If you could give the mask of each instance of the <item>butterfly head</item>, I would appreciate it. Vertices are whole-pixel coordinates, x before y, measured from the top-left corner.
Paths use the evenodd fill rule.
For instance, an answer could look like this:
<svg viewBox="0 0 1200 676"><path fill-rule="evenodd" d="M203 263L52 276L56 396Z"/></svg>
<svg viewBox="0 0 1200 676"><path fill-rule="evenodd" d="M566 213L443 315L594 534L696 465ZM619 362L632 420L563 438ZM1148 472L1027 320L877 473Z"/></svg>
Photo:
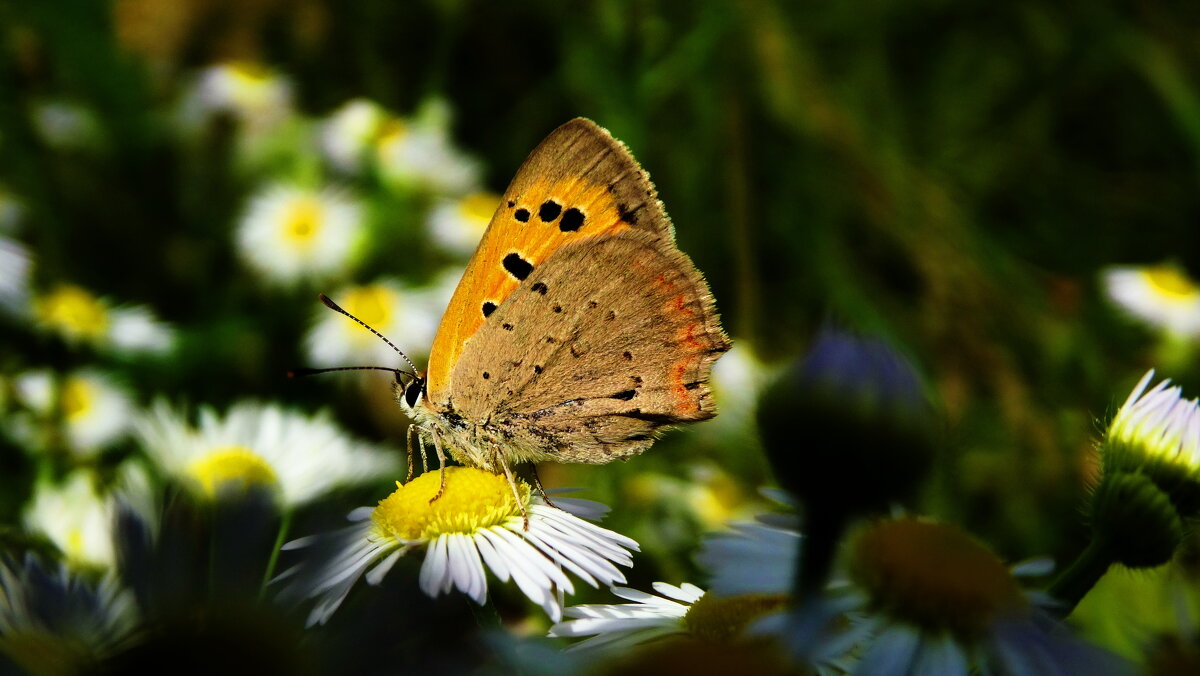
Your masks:
<svg viewBox="0 0 1200 676"><path fill-rule="evenodd" d="M396 370L394 388L396 399L409 409L414 409L426 394L427 379L424 373L419 371L411 373ZM404 376L409 377L405 383Z"/></svg>

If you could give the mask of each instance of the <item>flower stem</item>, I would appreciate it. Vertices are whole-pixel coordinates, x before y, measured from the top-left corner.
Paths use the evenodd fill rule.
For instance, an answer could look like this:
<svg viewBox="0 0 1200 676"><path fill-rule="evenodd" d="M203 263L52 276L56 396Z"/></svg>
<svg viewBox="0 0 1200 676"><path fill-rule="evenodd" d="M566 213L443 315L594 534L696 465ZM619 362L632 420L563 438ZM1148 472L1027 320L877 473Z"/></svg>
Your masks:
<svg viewBox="0 0 1200 676"><path fill-rule="evenodd" d="M1093 539L1086 549L1077 557L1075 561L1056 578L1047 589L1047 593L1063 604L1058 610L1061 617L1068 617L1082 599L1108 570L1114 560L1107 548L1101 545L1097 539Z"/></svg>
<svg viewBox="0 0 1200 676"><path fill-rule="evenodd" d="M292 517L292 510L287 510L281 515L280 524L276 539L266 568L260 585L259 598L262 599L265 595L268 584L273 576L274 572L282 546L289 530Z"/></svg>
<svg viewBox="0 0 1200 676"><path fill-rule="evenodd" d="M828 578L836 554L837 548L846 526L846 516L842 512L819 514L814 510L810 510L806 523L805 539L798 558L795 574L794 593L798 605L803 605L811 599L818 597Z"/></svg>

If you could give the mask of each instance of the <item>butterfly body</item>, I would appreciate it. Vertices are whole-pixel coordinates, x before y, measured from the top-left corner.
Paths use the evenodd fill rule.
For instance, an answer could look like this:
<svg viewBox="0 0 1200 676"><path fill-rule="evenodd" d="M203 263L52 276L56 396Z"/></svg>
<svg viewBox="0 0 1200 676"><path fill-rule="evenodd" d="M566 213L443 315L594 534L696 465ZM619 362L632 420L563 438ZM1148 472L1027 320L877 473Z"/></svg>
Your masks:
<svg viewBox="0 0 1200 676"><path fill-rule="evenodd" d="M506 192L446 311L432 347L428 375L396 392L426 434L435 438L460 462L498 473L524 462L552 461L599 464L643 452L665 426L707 419L716 414L707 380L713 362L729 347L707 285L688 257L674 245L674 231L648 177L623 145L589 120L575 119L556 130L532 152Z"/></svg>

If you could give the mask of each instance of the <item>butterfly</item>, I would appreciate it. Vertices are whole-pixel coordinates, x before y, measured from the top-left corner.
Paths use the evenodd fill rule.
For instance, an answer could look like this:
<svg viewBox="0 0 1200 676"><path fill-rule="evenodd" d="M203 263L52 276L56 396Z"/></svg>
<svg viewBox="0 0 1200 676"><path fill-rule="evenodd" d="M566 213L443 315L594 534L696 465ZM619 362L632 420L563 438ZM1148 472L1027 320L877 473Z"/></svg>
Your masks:
<svg viewBox="0 0 1200 676"><path fill-rule="evenodd" d="M528 156L503 196L445 311L431 348L427 372L396 370L396 397L411 414L419 441L432 440L441 461L446 452L463 464L506 475L515 490L514 466L547 461L601 464L645 452L665 427L712 418L716 411L708 381L713 363L730 347L705 280L688 257L675 246L673 227L648 176L624 145L591 120L575 118L552 132Z"/></svg>

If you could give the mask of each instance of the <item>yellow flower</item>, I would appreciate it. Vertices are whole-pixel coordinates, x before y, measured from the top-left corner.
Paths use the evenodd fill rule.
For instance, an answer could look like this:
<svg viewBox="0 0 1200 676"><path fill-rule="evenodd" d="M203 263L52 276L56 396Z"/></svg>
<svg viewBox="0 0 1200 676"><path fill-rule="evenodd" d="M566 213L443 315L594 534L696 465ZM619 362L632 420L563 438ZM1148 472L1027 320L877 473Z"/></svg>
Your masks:
<svg viewBox="0 0 1200 676"><path fill-rule="evenodd" d="M1200 287L1179 268L1167 265L1149 266L1119 266L1110 268L1103 273L1103 281L1110 299L1126 313L1171 334L1186 337L1200 336Z"/></svg>
<svg viewBox="0 0 1200 676"><path fill-rule="evenodd" d="M350 516L360 523L321 539L334 538L329 545L342 553L330 561L315 561L284 573L296 581L285 592L285 596L319 598L309 617L309 623L325 623L364 572L369 583L377 585L400 557L417 548L427 549L419 578L421 589L432 598L457 588L482 606L488 591L487 569L503 583L510 579L556 622L562 617L561 595L574 593L574 586L565 569L594 587L625 581L616 565L632 566L630 551L638 548L635 541L592 524L564 510L548 506L522 482L515 496L507 479L473 467L445 467L445 490L435 501L443 475L438 471L430 471L403 485L371 510L357 510ZM556 498L562 507L596 513L595 503ZM294 549L313 543L313 537L287 544L285 548Z"/></svg>

